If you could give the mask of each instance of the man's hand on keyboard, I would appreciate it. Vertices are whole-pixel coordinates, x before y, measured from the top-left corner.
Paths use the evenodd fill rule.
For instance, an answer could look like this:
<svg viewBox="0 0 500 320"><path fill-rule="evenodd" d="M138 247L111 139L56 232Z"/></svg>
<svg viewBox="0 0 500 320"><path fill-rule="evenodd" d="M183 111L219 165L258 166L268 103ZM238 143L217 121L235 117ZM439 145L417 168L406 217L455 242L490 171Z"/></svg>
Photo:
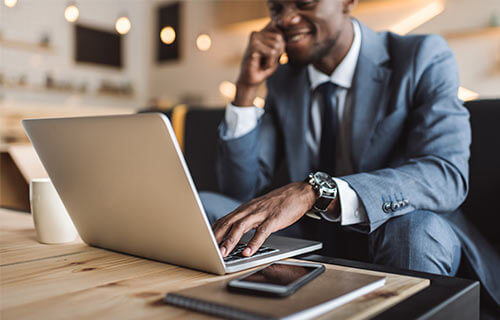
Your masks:
<svg viewBox="0 0 500 320"><path fill-rule="evenodd" d="M265 255L277 252L280 250L278 249L262 246L250 257L244 256L243 257L242 253L246 246L247 245L243 243L239 243L224 259L225 264L226 263L231 263L243 261L249 259L253 257Z"/></svg>
<svg viewBox="0 0 500 320"><path fill-rule="evenodd" d="M313 205L316 199L315 193L311 186L305 182L295 182L282 187L242 205L232 212L217 221L213 226L214 232L217 242L221 244L221 253L224 258L231 252L245 233L253 229L257 229L254 235L241 255L250 256L255 253L271 233L287 227L301 218Z"/></svg>

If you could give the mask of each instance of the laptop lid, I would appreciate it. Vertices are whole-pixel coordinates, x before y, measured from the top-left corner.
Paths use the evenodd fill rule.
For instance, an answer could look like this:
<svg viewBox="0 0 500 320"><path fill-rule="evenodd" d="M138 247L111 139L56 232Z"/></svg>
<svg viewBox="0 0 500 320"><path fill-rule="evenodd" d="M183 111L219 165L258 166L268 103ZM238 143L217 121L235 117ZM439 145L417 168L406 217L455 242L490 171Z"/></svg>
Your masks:
<svg viewBox="0 0 500 320"><path fill-rule="evenodd" d="M258 265L320 249L323 245L318 242L271 235L264 244L278 251L261 256L256 255L239 260L224 263L188 169L169 121L162 113L95 117L23 120L23 125L77 229L83 241L91 245L218 274L243 270ZM248 240L251 235L247 233L243 240Z"/></svg>
<svg viewBox="0 0 500 320"><path fill-rule="evenodd" d="M168 119L162 114L154 113L145 114L93 117L24 120L23 125L44 166L74 223L83 241L91 245L219 274L225 274L224 263L192 180Z"/></svg>

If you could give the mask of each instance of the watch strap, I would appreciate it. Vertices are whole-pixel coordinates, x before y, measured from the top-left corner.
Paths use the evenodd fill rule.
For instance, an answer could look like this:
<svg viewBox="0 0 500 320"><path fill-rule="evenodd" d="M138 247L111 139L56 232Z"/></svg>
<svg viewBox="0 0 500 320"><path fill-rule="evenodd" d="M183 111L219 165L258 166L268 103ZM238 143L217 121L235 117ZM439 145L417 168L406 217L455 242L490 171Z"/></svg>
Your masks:
<svg viewBox="0 0 500 320"><path fill-rule="evenodd" d="M334 199L330 198L319 197L316 201L314 205L313 204L313 209L316 211L322 212L326 212L328 207L332 201Z"/></svg>

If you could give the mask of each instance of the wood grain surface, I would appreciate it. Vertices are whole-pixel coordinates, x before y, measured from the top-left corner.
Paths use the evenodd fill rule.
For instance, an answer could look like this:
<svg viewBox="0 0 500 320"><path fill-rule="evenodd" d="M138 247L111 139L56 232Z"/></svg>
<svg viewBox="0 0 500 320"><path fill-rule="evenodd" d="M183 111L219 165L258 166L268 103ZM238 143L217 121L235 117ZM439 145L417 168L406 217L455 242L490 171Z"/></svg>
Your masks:
<svg viewBox="0 0 500 320"><path fill-rule="evenodd" d="M36 233L34 227L33 219L29 213L18 212L4 209L0 209L0 264L1 266L23 262L76 253L95 249L87 246L79 239L67 244L59 245L48 245L42 244L37 241Z"/></svg>
<svg viewBox="0 0 500 320"><path fill-rule="evenodd" d="M211 317L163 304L161 300L167 292L175 291L239 275L247 271L225 276L217 276L150 260L86 246L79 240L68 244L56 245L46 245L37 243L31 215L0 209L0 319L6 319L147 319L210 319ZM350 271L367 274L382 275L387 277L385 286L336 309L320 318L323 319L368 319L429 285L430 280L332 265L326 265L327 268Z"/></svg>

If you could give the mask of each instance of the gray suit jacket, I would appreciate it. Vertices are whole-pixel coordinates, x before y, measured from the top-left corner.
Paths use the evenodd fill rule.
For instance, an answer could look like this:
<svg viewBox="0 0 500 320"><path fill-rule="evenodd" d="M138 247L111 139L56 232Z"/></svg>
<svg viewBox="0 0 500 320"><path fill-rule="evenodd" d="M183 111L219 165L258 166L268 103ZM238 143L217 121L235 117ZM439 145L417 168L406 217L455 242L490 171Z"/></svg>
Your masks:
<svg viewBox="0 0 500 320"><path fill-rule="evenodd" d="M401 36L391 33L376 33L360 23L362 35L361 49L353 82L352 164L356 173L341 177L357 192L366 210L369 223L358 228L370 233L392 217L405 214L418 209L439 213L453 211L458 208L465 198L468 190L468 164L471 136L468 112L457 97L459 83L456 63L453 54L443 39L438 36ZM266 112L255 129L240 138L225 141L220 131L217 166L220 189L224 194L243 201L249 200L270 183L280 162L285 161L291 181L303 181L312 169L305 138L308 122L311 95L307 69L283 65L267 80L268 92L265 108ZM407 205L397 206L407 199ZM387 210L388 206L395 205L393 210Z"/></svg>

